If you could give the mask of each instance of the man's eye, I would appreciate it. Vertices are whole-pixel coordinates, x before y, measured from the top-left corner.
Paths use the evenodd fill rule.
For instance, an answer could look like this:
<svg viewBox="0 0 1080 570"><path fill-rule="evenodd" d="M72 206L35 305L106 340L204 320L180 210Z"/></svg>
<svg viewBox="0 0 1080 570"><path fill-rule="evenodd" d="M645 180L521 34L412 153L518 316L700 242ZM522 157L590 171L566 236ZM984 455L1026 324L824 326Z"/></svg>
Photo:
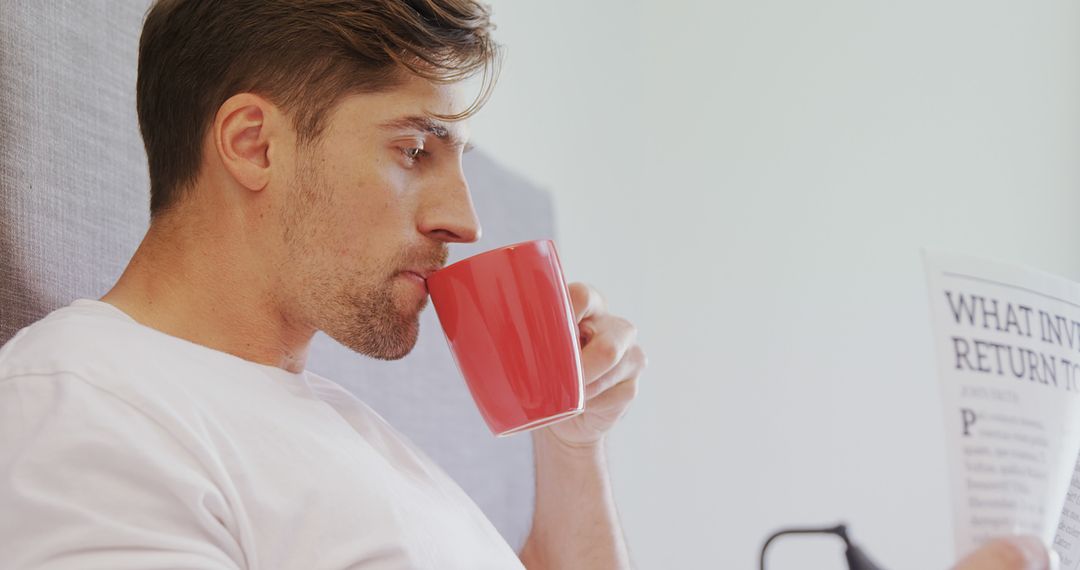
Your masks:
<svg viewBox="0 0 1080 570"><path fill-rule="evenodd" d="M425 150L421 147L411 147L401 150L410 161L415 161L427 154Z"/></svg>

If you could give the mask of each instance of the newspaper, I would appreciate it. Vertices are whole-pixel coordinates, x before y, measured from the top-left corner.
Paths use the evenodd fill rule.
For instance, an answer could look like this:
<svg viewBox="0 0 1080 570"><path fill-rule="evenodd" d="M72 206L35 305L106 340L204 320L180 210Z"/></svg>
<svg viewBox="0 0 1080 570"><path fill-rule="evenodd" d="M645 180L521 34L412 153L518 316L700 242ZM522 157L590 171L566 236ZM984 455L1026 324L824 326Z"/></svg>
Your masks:
<svg viewBox="0 0 1080 570"><path fill-rule="evenodd" d="M931 314L946 428L945 439L953 509L954 538L958 556L970 551L992 537L1018 533L1039 536L1061 556L1061 570L1080 569L1080 475L1076 471L1080 449L1080 285L1040 271L962 256L927 252L924 257L929 284Z"/></svg>

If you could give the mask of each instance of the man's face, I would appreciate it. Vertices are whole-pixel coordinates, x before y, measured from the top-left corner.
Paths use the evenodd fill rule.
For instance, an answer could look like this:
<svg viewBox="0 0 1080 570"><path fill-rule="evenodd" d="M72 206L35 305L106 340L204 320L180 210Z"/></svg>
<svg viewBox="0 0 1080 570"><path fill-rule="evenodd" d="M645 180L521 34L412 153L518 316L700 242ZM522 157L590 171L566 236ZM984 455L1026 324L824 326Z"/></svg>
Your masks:
<svg viewBox="0 0 1080 570"><path fill-rule="evenodd" d="M278 302L289 322L319 329L353 350L377 358L391 360L405 356L415 345L419 328L419 314L428 301L424 281L410 271L424 274L445 265L449 242L475 242L481 234L460 162L467 133L464 124L431 120L431 114L451 114L461 111L456 86L437 86L415 77L389 92L348 96L328 112L325 131L317 142L297 149L291 183L276 207L280 213L283 245L282 264L273 271L280 279Z"/></svg>

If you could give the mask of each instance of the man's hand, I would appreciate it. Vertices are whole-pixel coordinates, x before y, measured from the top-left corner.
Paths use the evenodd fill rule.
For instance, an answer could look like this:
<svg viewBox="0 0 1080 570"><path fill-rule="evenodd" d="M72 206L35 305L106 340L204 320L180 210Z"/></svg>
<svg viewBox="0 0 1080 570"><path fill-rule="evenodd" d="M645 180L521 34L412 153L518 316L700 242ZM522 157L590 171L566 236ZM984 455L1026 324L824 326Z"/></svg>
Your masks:
<svg viewBox="0 0 1080 570"><path fill-rule="evenodd" d="M568 287L582 346L582 361L586 400L585 411L576 417L553 425L543 430L563 444L577 448L586 448L598 445L617 420L623 415L636 395L638 379L647 362L645 353L636 342L637 330L629 321L608 313L604 299L594 288L581 283L572 283Z"/></svg>
<svg viewBox="0 0 1080 570"><path fill-rule="evenodd" d="M644 351L636 344L636 328L626 320L608 313L603 298L589 286L574 282L568 288L582 347L581 352L586 403L584 412L572 418L533 432L536 473L536 501L532 530L521 552L522 562L531 570L573 568L630 569L630 557L618 520L608 474L603 440L605 435L628 408L637 391L637 381L646 363Z"/></svg>
<svg viewBox="0 0 1080 570"><path fill-rule="evenodd" d="M970 554L955 566L953 570L1050 570L1049 551L1036 537L1027 537L1015 536L996 539L986 544Z"/></svg>

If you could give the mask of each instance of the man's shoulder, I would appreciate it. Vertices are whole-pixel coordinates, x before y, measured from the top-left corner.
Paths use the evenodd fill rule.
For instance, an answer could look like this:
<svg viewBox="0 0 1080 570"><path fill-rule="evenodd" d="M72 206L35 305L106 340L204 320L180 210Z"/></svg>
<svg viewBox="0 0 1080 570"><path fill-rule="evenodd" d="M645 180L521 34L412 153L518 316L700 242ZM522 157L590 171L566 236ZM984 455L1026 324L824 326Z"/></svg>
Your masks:
<svg viewBox="0 0 1080 570"><path fill-rule="evenodd" d="M0 384L21 378L25 381L44 381L62 376L73 377L147 411L185 415L198 414L207 409L232 406L237 402L261 398L260 405L281 404L302 387L290 374L272 367L260 365L165 333L139 323L112 305L99 301L80 300L56 311L22 330L0 349Z"/></svg>
<svg viewBox="0 0 1080 570"><path fill-rule="evenodd" d="M82 375L105 371L121 362L144 359L146 350L154 350L154 343L146 328L136 323L117 309L99 301L80 300L54 311L38 321L21 330L0 349L0 380L11 376L63 373Z"/></svg>
<svg viewBox="0 0 1080 570"><path fill-rule="evenodd" d="M37 375L58 372L76 372L89 362L110 358L122 351L121 345L130 343L134 334L129 323L108 314L104 308L93 306L89 302L77 301L72 304L54 311L38 321L17 332L0 350L0 378L22 375Z"/></svg>
<svg viewBox="0 0 1080 570"><path fill-rule="evenodd" d="M20 331L0 349L0 383L18 379L38 381L61 377L75 377L99 389L133 402L146 403L150 400L179 403L192 384L198 384L200 365L197 358L191 358L186 342L139 324L118 309L100 301L80 300L66 307L60 308Z"/></svg>

